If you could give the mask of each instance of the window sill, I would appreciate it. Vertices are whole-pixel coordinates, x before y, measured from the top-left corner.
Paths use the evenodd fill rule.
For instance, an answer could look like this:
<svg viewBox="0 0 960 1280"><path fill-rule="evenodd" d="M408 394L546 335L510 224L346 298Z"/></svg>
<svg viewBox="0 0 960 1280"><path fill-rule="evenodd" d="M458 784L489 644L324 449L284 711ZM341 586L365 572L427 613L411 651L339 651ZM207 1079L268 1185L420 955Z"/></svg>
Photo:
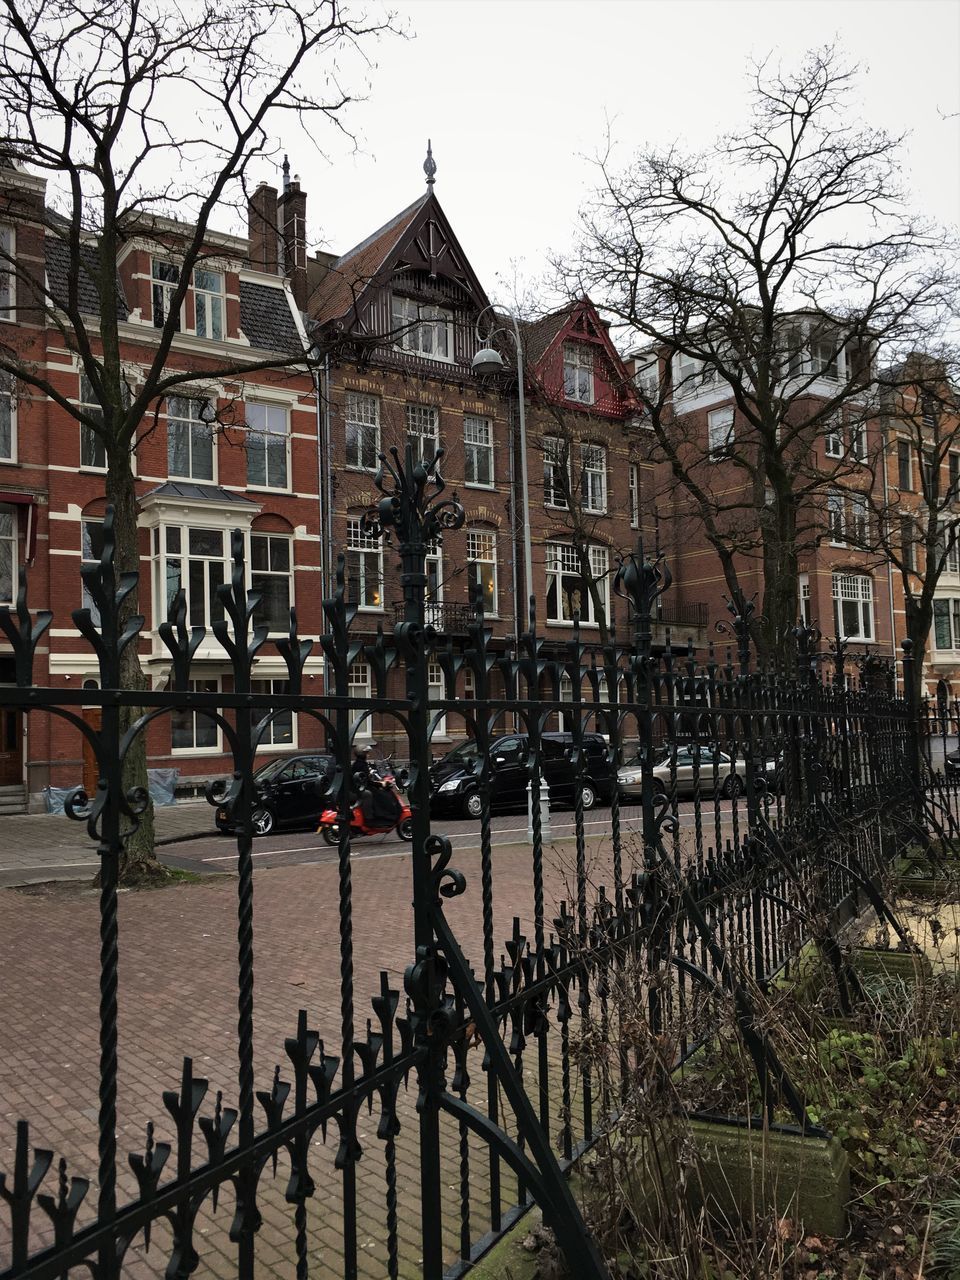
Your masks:
<svg viewBox="0 0 960 1280"><path fill-rule="evenodd" d="M464 488L475 489L489 492L494 491L496 487L495 483L485 484L478 482L472 482L464 480Z"/></svg>
<svg viewBox="0 0 960 1280"><path fill-rule="evenodd" d="M568 628L572 629L575 625L573 621L563 621L547 619L546 626L560 628ZM599 629L599 624L595 622L581 619L580 624L581 628Z"/></svg>
<svg viewBox="0 0 960 1280"><path fill-rule="evenodd" d="M582 510L584 514L598 516L605 516L609 514L608 508L598 509L583 507Z"/></svg>
<svg viewBox="0 0 960 1280"><path fill-rule="evenodd" d="M293 493L292 489L288 486L284 488L274 487L266 485L247 485L245 489L249 492L276 494L289 496ZM214 482L205 482L209 484Z"/></svg>
<svg viewBox="0 0 960 1280"><path fill-rule="evenodd" d="M177 748L171 747L171 755L181 758L209 758L224 755L223 747L209 748Z"/></svg>
<svg viewBox="0 0 960 1280"><path fill-rule="evenodd" d="M78 473L83 474L103 475L107 474L108 469L106 466L102 467L99 467L91 465L81 465L78 470Z"/></svg>
<svg viewBox="0 0 960 1280"><path fill-rule="evenodd" d="M358 464L344 463L344 470L355 473L371 476L375 476L379 469L379 465L374 467L365 467Z"/></svg>

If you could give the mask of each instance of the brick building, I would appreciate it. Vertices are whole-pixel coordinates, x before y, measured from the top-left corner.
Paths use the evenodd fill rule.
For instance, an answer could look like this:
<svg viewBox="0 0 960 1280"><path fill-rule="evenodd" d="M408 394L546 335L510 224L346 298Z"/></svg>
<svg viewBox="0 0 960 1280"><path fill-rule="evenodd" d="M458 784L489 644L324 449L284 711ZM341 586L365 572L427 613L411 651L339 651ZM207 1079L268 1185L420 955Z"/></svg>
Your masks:
<svg viewBox="0 0 960 1280"><path fill-rule="evenodd" d="M177 586L187 591L188 624L208 627L217 614L216 585L230 578L230 530L243 530L250 585L264 592L259 614L274 635L288 632L290 605L297 606L301 635L317 637L321 626L317 400L312 375L301 363L306 335L291 288L304 283L303 250L289 234L302 194L291 184L265 217L262 189L251 204L251 238L212 233L187 289L166 368L192 375L188 383L155 405L136 438L134 462L139 509L142 611L146 616L138 647L144 669L155 688L169 679L170 660L157 631ZM71 612L84 604L80 565L99 554L105 505L105 457L102 443L57 401L11 379L0 391L0 604L16 602L21 562L29 568L29 605L53 610L53 622L38 652L37 681L68 687L90 687L98 680L97 662L71 622ZM4 254L0 296L0 342L21 361L43 368L55 392L69 404L92 407L92 393L62 319L71 286L70 250L45 202L44 182L23 172L5 170L0 181L0 232ZM179 277L178 250L190 228L158 218L124 246L117 285L122 361L132 389L156 348L159 327ZM0 781L12 798L37 804L45 787L94 782L94 763L77 732L57 719L3 712ZM148 766L177 768L184 783L195 786L232 768L217 727L191 712L154 722L148 733ZM192 671L200 688L226 687L229 676L221 648L209 633L197 652ZM292 719L280 719L272 727L263 752L288 750L302 740ZM287 668L268 642L257 661L257 680L281 682ZM96 334L96 293L79 272L79 308ZM284 367L232 377L223 371L259 361ZM0 681L13 679L9 644L0 640ZM306 666L311 680L320 676L323 664L315 653Z"/></svg>
<svg viewBox="0 0 960 1280"><path fill-rule="evenodd" d="M864 376L862 404L851 400L817 426L803 427L813 414L834 399L853 362L862 360L858 348L822 354L809 324L793 316L797 337L790 360L804 393L794 400L783 422L798 427L791 443L798 491L797 535L800 614L829 638L842 633L855 651L891 656L895 644L890 577L884 558L869 546L874 494L884 443L882 424L870 405L868 376ZM638 350L630 357L630 368L651 399L663 401L663 419L681 466L705 494L717 534L732 552L740 583L747 595L763 597L762 528L771 497L758 462L755 430L742 416L728 383L686 356ZM676 478L669 463L658 457L654 516L675 577L674 591L683 606L699 602L705 607L710 625L727 617L725 598L729 591L717 549L706 536L703 520L689 492Z"/></svg>

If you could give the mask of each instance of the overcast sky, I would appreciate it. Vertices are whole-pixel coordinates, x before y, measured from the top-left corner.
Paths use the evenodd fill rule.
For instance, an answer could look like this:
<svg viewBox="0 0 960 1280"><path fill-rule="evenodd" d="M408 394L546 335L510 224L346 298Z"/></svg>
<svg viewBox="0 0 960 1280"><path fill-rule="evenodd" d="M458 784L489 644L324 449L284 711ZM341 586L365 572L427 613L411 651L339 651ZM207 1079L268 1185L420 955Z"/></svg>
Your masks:
<svg viewBox="0 0 960 1280"><path fill-rule="evenodd" d="M917 209L943 222L960 223L960 119L941 119L960 110L960 0L588 0L395 0L391 5L411 38L385 38L377 48L368 100L352 108L349 120L359 136L359 154L324 135L329 164L315 154L292 154L291 161L309 195L310 236L343 253L423 191L422 164L429 135L438 167L436 191L488 293L504 296L514 261L524 277L535 277L544 269L548 251L568 246L579 207L596 182L591 160L602 143L608 118L618 142L701 145L745 116L747 60L753 54L797 62L805 49L836 38L851 58L863 64L862 111L868 121L894 132L910 130L906 154Z"/></svg>

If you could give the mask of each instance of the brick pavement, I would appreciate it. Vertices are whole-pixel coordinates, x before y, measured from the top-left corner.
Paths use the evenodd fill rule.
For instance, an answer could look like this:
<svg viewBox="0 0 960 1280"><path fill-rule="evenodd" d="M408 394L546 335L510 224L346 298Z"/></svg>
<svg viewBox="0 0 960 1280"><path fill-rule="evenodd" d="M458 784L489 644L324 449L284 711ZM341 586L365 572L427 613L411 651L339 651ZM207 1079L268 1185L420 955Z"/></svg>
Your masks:
<svg viewBox="0 0 960 1280"><path fill-rule="evenodd" d="M208 1114L216 1089L223 1089L225 1105L235 1101L235 955L236 881L225 879L119 896L121 948L119 1129L122 1198L134 1190L124 1153L142 1148L146 1120L156 1121L158 1141L172 1137L160 1091L177 1086L183 1056L193 1057L195 1074L209 1077ZM15 1119L31 1119L33 1141L67 1157L73 1172L92 1176L96 1169L98 915L96 893L75 885L54 891L0 890L0 1166L9 1170ZM287 1068L282 1042L294 1029L301 1006L332 1052L339 1052L339 953L337 871L332 863L261 870L255 874L256 981L255 1014L257 1088L269 1088L275 1061ZM392 851L352 863L357 1029L363 1028L382 967L399 990L411 950L410 856ZM374 1116L362 1116L359 1176L361 1274L378 1280L385 1275L384 1158ZM318 1146L313 1172L318 1191L308 1210L312 1276L338 1278L340 1270L340 1176L334 1169L335 1133L325 1149ZM413 1082L402 1103L398 1159L402 1275L416 1276L419 1256L418 1166ZM262 1184L263 1229L258 1237L258 1275L288 1277L294 1271L292 1214L284 1199L285 1169ZM495 909L498 938L508 937L514 914L532 931L531 850L522 844L495 850ZM200 1277L235 1275L234 1255L225 1235L234 1208L226 1192L215 1215L208 1205L199 1218ZM468 876L468 893L448 905L449 916L472 959L480 960L479 852L463 850L454 861ZM458 1135L452 1121L444 1130L445 1229L451 1260L458 1246ZM548 919L561 896L572 852L560 845L546 857ZM163 1248L145 1254L138 1244L125 1272L135 1279L163 1274ZM471 1139L471 1161L477 1199L474 1235L482 1234L485 1154ZM608 876L606 844L592 840L591 860L600 881ZM470 1073L481 1079L481 1052L476 1049ZM153 1237L162 1246L166 1230L160 1225ZM514 1180L505 1173L505 1192L513 1194Z"/></svg>
<svg viewBox="0 0 960 1280"><path fill-rule="evenodd" d="M96 849L87 834L85 824L72 821L61 814L0 815L0 886L40 883L55 879L62 881L91 879L98 868ZM157 843L161 845L172 844L195 837L216 834L213 808L205 801L189 801L155 808Z"/></svg>

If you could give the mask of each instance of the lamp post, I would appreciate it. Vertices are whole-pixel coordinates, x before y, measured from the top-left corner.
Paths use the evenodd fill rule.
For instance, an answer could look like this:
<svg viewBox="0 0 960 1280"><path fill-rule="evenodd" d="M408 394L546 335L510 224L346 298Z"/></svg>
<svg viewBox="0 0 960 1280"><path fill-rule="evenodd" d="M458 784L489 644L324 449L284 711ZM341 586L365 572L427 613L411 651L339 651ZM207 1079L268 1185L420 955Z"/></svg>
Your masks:
<svg viewBox="0 0 960 1280"><path fill-rule="evenodd" d="M496 335L505 334L511 337L515 346L518 389L520 473L523 507L523 524L522 529L523 545L525 597L528 603L533 591L531 522L529 516L529 494L523 356L523 348L517 318L512 313L507 316L512 327L491 328L483 339L480 330L480 322L486 310L493 310L492 305L478 316L476 330L478 342L482 343L472 360L472 369L483 376L504 371L504 359L491 344ZM540 787L541 839L551 839L548 783L541 777ZM533 820L532 781L528 781L528 839L533 842Z"/></svg>

